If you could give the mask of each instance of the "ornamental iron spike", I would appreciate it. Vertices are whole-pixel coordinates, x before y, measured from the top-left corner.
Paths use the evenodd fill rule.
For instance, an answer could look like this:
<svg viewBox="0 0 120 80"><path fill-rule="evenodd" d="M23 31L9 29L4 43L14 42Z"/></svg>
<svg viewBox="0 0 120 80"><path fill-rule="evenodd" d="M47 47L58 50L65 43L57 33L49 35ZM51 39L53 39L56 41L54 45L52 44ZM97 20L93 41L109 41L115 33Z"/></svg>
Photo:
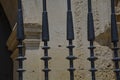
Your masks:
<svg viewBox="0 0 120 80"><path fill-rule="evenodd" d="M67 0L67 9L68 7L67 16L67 40L74 40L74 33L73 24L73 20L71 8L71 0Z"/></svg>
<svg viewBox="0 0 120 80"><path fill-rule="evenodd" d="M72 42L74 39L74 35L73 22L72 14L71 7L71 0L67 0L67 9L68 7L67 14L67 40L69 41L69 45L67 47L69 50L69 56L67 58L70 62L69 61L70 65L70 68L68 69L70 73L70 80L74 80L74 72L75 70L73 62L76 58L77 57L73 56L73 48L76 46L73 46L73 42Z"/></svg>
<svg viewBox="0 0 120 80"><path fill-rule="evenodd" d="M118 42L118 32L117 28L116 19L115 8L115 4L114 0L111 0L111 34L112 42Z"/></svg>
<svg viewBox="0 0 120 80"><path fill-rule="evenodd" d="M93 41L95 39L94 26L93 19L93 15L90 11L90 13L88 13L88 41Z"/></svg>
<svg viewBox="0 0 120 80"><path fill-rule="evenodd" d="M49 80L49 71L51 71L48 67L48 61L52 58L48 56L48 49L50 49L50 47L48 47L49 36L49 32L48 19L47 9L46 6L47 8L46 1L47 0L43 0L43 8L42 21L42 40L44 43L44 47L42 48L44 51L44 57L40 58L43 60L44 60L44 69L43 70L45 74L45 80Z"/></svg>
<svg viewBox="0 0 120 80"><path fill-rule="evenodd" d="M47 10L46 5L46 0L43 0L43 7L42 20L42 41L49 41L49 31L48 18Z"/></svg>
<svg viewBox="0 0 120 80"><path fill-rule="evenodd" d="M95 62L94 61L98 58L94 56L94 50L95 48L93 44L95 37L94 27L94 23L93 20L94 22L93 17L92 10L91 1L92 0L88 0L88 41L90 41L90 47L87 49L90 49L90 57L87 59L91 62L91 66L90 73L91 71L92 80L96 80L95 73L97 70L95 67Z"/></svg>
<svg viewBox="0 0 120 80"><path fill-rule="evenodd" d="M20 0L18 0L18 16L17 20L18 18L17 23L17 27L18 25L17 30L17 39L19 40L23 40L24 38L24 31L23 22L23 18L22 5L22 1Z"/></svg>
<svg viewBox="0 0 120 80"><path fill-rule="evenodd" d="M91 0L88 0L88 24L87 22L88 30L88 41L93 41L95 38L94 23L93 20L94 22L93 18L92 9L91 3Z"/></svg>
<svg viewBox="0 0 120 80"><path fill-rule="evenodd" d="M120 59L118 55L118 52L119 48L117 47L117 43L119 40L118 35L118 31L116 21L115 8L115 1L113 0L111 0L111 40L113 43L114 49L113 47L114 56L113 60L115 65L115 70L114 71L116 74L116 80L120 80L120 72L119 63Z"/></svg>

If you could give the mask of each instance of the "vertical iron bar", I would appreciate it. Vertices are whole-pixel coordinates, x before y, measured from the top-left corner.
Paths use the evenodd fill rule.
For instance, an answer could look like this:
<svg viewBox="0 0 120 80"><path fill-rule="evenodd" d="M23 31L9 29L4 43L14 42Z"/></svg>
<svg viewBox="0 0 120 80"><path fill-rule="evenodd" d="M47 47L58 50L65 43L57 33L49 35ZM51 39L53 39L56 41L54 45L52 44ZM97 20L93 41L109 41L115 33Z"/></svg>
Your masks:
<svg viewBox="0 0 120 80"><path fill-rule="evenodd" d="M91 71L92 80L96 80L95 73L97 70L95 67L95 62L94 61L98 58L94 56L94 51L95 47L94 47L93 43L95 39L94 25L93 16L92 11L91 0L88 0L88 32L87 30L88 34L88 41L90 41L90 47L87 49L90 49L90 57L87 59L91 62L91 66L90 73Z"/></svg>
<svg viewBox="0 0 120 80"><path fill-rule="evenodd" d="M24 33L23 20L22 6L22 1L20 0L18 0L18 14L17 27L17 33L18 47L19 53L17 59L19 62L19 67L17 71L18 71L18 80L23 80L23 73L25 70L23 68L23 60L25 60L26 59L23 54L23 47Z"/></svg>
<svg viewBox="0 0 120 80"><path fill-rule="evenodd" d="M77 58L74 56L73 55L73 48L76 46L74 46L72 41L74 40L74 35L73 22L72 14L71 7L71 0L67 0L67 10L68 8L67 13L67 40L69 41L69 45L67 47L69 50L69 56L66 58L69 60L70 68L68 69L70 73L70 80L74 80L74 72L75 70L73 61Z"/></svg>
<svg viewBox="0 0 120 80"><path fill-rule="evenodd" d="M48 56L48 49L51 47L48 47L49 35L49 31L48 18L47 10L46 6L47 8L46 1L47 0L43 0L43 8L42 21L42 40L44 43L44 47L42 48L44 51L44 57L40 58L43 60L44 60L44 69L43 70L45 74L45 80L49 80L49 71L51 71L48 67L48 61L52 58Z"/></svg>
<svg viewBox="0 0 120 80"><path fill-rule="evenodd" d="M115 1L113 0L111 0L111 39L113 43L114 49L113 47L114 56L113 60L115 65L115 70L114 71L116 74L116 80L120 80L120 72L119 63L120 59L118 55L118 52L119 48L117 46L117 42L119 41L118 36L118 31L116 21L115 7Z"/></svg>

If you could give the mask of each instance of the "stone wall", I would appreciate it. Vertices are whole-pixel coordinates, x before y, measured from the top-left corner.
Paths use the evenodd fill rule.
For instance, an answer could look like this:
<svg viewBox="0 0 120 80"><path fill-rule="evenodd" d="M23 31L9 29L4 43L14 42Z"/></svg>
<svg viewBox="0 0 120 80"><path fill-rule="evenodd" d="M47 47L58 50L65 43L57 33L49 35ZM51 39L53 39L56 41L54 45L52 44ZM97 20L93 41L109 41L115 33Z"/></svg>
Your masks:
<svg viewBox="0 0 120 80"><path fill-rule="evenodd" d="M50 27L50 39L49 46L52 48L49 50L49 54L52 58L52 59L49 63L50 67L52 70L50 73L50 79L55 80L53 79L62 80L68 80L69 78L69 74L67 70L67 69L69 66L68 61L64 58L68 56L68 51L66 47L68 44L66 40L66 2L62 0L60 1L54 1L55 4L50 0L48 2L49 21ZM95 28L96 40L94 44L96 47L95 52L95 56L99 58L98 59L95 64L96 64L96 68L99 70L96 72L96 76L98 80L115 80L113 69L114 66L112 61L113 55L111 48L110 33L110 15L111 17L110 10L111 10L110 1L108 0L92 0L93 8L94 20ZM89 71L88 71L90 68L90 62L86 59L88 58L90 54L88 49L89 43L87 40L87 0L73 0L72 4L73 4L74 22L75 33L75 37L74 44L76 46L74 50L74 54L79 58L75 61L76 72L75 70L75 80L87 80L91 79L91 75ZM42 74L41 78L44 79L43 72L40 73ZM43 67L42 65L41 70ZM43 52L40 53L43 54ZM56 6L58 7L53 7ZM105 37L100 37L103 36ZM43 66L43 61L42 64Z"/></svg>
<svg viewBox="0 0 120 80"><path fill-rule="evenodd" d="M69 80L69 73L67 70L69 67L69 63L67 59L64 59L69 55L68 50L66 47L68 43L66 39L66 14L67 0L47 0L48 15L49 20L50 36L49 46L52 48L49 51L49 56L53 57L52 58L49 62L49 66L52 70L50 73L50 79L53 80ZM25 33L26 38L24 42L26 47L25 54L27 58L27 59L24 63L24 69L25 67L26 71L24 74L24 80L44 80L44 72L42 72L43 67L44 69L44 64L42 60L39 59L44 56L43 55L43 50L41 49L43 45L43 42L41 42L41 26L42 16L41 18L42 12L42 0L23 0L23 11L24 15ZM95 63L96 67L98 70L96 73L97 80L115 80L113 69L114 66L112 61L111 60L113 57L113 53L111 49L110 32L110 4L110 0L92 0L92 4L93 10L95 29L96 39L94 43L94 46L96 46L95 52L95 56L99 58L98 59ZM74 21L74 26L75 36L74 45L76 46L74 49L74 55L79 58L75 61L75 69L76 67L75 76L75 80L89 80L91 79L91 75L89 71L90 67L90 62L86 59L88 58L90 54L88 49L89 43L87 40L87 0L72 0L72 6ZM15 50L13 55L10 57L18 57L15 55L17 51ZM14 66L18 65L17 64L16 62ZM14 78L15 80L18 78ZM14 35L15 37L15 32Z"/></svg>
<svg viewBox="0 0 120 80"><path fill-rule="evenodd" d="M111 49L110 26L110 18L111 14L110 13L111 7L110 3L111 4L110 0L92 0L92 4L94 20L95 30L96 39L94 43L94 46L96 46L95 52L95 56L99 58L98 59L95 63L96 67L99 70L96 73L97 80L115 80L115 76L113 70L114 66L113 63L111 59L113 58L113 53ZM76 60L76 65L77 71L76 69L75 79L78 80L90 80L91 78L90 72L88 71L90 68L90 62L87 61L87 59L89 56L90 55L88 49L87 51L87 46L88 48L89 44L87 40L87 1L89 0L73 0L74 14L75 29L76 35L76 39L75 44L76 42L76 48L75 53L77 54L78 58L78 60Z"/></svg>

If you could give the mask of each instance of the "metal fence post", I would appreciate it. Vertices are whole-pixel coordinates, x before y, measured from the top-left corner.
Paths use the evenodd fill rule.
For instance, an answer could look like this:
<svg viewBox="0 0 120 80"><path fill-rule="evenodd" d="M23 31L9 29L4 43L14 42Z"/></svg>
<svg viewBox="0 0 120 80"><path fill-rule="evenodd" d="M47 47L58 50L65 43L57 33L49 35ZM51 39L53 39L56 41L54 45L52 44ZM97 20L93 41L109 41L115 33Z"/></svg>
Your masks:
<svg viewBox="0 0 120 80"><path fill-rule="evenodd" d="M92 9L91 0L88 0L88 32L87 30L88 34L88 41L90 41L90 47L87 49L90 49L90 57L88 59L91 63L91 69L90 69L92 77L92 80L96 80L95 73L97 70L96 68L95 70L95 65L94 61L98 58L94 56L94 51L95 47L94 47L93 43L95 39L94 25L93 14L92 13Z"/></svg>
<svg viewBox="0 0 120 80"><path fill-rule="evenodd" d="M76 46L73 45L74 35L73 22L72 14L71 7L71 0L67 0L67 40L69 41L69 45L67 47L69 50L69 56L66 58L69 60L70 68L68 69L70 73L70 80L74 80L74 70L75 70L73 61L77 58L74 56L73 55L73 48Z"/></svg>
<svg viewBox="0 0 120 80"><path fill-rule="evenodd" d="M18 71L18 78L19 76L18 80L23 80L23 73L25 70L23 68L23 60L27 59L24 57L23 51L23 47L24 33L23 20L22 6L22 1L20 0L18 0L18 14L17 27L17 35L18 45L19 53L17 59L19 62L19 67L17 71Z"/></svg>
<svg viewBox="0 0 120 80"><path fill-rule="evenodd" d="M52 58L48 56L48 49L51 47L48 47L49 35L49 29L48 18L47 9L46 0L43 0L43 8L42 21L42 40L44 43L44 47L42 48L44 51L44 57L40 58L43 60L44 60L44 69L43 70L45 74L45 80L49 80L49 71L51 71L48 67L48 61Z"/></svg>

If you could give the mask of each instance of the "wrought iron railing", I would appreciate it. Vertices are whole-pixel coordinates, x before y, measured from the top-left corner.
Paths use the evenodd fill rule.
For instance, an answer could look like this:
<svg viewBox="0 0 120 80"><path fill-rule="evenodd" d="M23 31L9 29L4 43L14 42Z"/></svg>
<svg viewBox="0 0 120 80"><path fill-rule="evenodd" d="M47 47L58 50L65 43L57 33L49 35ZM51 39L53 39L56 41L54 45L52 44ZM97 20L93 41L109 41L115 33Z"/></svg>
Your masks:
<svg viewBox="0 0 120 80"><path fill-rule="evenodd" d="M49 80L49 70L50 72L48 61L52 58L48 56L48 49L51 47L48 47L49 35L49 29L48 18L47 7L46 0L43 0L43 6L42 23L42 40L44 43L44 47L42 48L44 51L44 57L40 58L43 60L44 60L44 68L43 70L45 74L44 75L45 80ZM77 57L73 56L73 51L74 45L73 47L74 34L73 21L71 7L71 0L67 0L67 32L66 30L67 34L68 45L67 47L69 50L69 56L67 58L69 61L70 66L68 70L69 70L70 74L70 80L74 80L74 69L75 71L74 64L74 60ZM88 48L90 51L90 57L88 59L91 63L91 70L90 68L91 76L91 80L96 80L96 74L95 76L97 69L95 67L95 61L97 58L96 56L95 58L94 51L95 47L94 46L95 34L94 27L94 23L92 11L92 7L91 0L88 0L88 25L87 29L88 27L87 33L88 31L88 40L90 43L90 47ZM19 66L18 70L19 76L19 80L23 80L23 73L25 70L23 68L23 60L25 60L25 58L23 54L23 45L24 35L23 18L22 8L22 4L21 0L18 0L18 18L17 35L17 39L19 43L18 44L19 54L17 59L19 62ZM119 63L120 59L118 55L118 49L117 42L119 41L118 37L118 33L116 21L115 9L114 0L111 0L111 40L113 44L114 48L113 47L114 56L113 60L115 65L115 69L114 71L116 75L116 80L120 80L120 72Z"/></svg>

